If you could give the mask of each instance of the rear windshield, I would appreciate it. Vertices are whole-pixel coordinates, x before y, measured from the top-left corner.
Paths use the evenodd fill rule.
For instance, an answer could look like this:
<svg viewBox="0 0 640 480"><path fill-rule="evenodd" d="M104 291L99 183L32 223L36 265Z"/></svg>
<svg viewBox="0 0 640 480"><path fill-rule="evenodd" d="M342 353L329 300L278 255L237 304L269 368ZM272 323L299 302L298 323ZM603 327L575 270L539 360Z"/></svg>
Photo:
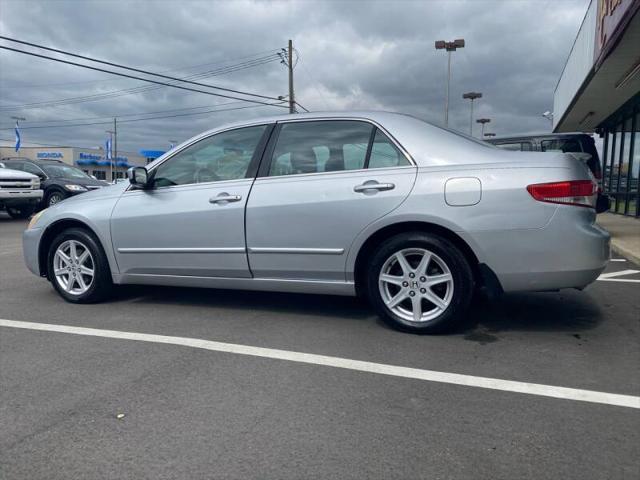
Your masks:
<svg viewBox="0 0 640 480"><path fill-rule="evenodd" d="M583 152L583 150L579 140L575 139L567 138L562 138L558 139L550 139L541 141L541 151L561 151L564 153L578 153Z"/></svg>

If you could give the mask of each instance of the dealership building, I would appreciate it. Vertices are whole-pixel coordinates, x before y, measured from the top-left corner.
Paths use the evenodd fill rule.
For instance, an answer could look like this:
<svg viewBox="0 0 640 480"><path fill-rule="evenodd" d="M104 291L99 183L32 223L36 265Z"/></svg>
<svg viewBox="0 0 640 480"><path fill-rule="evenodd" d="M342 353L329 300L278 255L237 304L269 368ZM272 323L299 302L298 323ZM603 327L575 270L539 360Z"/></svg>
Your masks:
<svg viewBox="0 0 640 480"><path fill-rule="evenodd" d="M640 168L640 47L640 0L592 0L589 6L563 71L555 89L553 119L555 132L595 132L603 139L602 162L603 170L602 188L612 199L611 212L638 217L640 212L640 200L638 190L638 175Z"/></svg>
<svg viewBox="0 0 640 480"><path fill-rule="evenodd" d="M62 146L23 146L16 152L13 144L6 143L0 146L0 158L19 157L35 160L57 160L78 167L86 173L102 180L125 178L127 169L134 166L144 166L153 158L138 154L119 151L113 160L107 159L104 150L100 149L82 148Z"/></svg>

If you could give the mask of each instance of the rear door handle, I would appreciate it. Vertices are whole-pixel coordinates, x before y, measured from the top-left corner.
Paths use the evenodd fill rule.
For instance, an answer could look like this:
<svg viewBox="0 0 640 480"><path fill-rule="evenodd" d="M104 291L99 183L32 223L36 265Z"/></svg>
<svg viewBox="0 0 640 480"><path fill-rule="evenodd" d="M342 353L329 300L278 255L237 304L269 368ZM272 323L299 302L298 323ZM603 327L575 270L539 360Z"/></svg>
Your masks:
<svg viewBox="0 0 640 480"><path fill-rule="evenodd" d="M243 198L239 195L229 195L228 193L224 192L215 197L211 197L209 200L210 203L215 204L221 204L240 201Z"/></svg>
<svg viewBox="0 0 640 480"><path fill-rule="evenodd" d="M367 181L362 184L354 187L354 192L362 193L369 191L382 191L391 190L395 188L395 184L391 183L379 183L376 181Z"/></svg>

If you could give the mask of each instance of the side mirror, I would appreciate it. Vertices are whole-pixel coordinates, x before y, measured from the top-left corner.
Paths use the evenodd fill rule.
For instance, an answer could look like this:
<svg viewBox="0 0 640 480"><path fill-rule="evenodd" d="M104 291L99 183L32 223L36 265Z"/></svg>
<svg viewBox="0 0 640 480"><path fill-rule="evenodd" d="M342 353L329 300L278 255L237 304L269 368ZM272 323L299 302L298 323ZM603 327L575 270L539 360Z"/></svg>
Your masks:
<svg viewBox="0 0 640 480"><path fill-rule="evenodd" d="M137 188L144 189L148 188L148 184L149 176L147 171L145 167L130 167L127 172L127 177L131 185Z"/></svg>

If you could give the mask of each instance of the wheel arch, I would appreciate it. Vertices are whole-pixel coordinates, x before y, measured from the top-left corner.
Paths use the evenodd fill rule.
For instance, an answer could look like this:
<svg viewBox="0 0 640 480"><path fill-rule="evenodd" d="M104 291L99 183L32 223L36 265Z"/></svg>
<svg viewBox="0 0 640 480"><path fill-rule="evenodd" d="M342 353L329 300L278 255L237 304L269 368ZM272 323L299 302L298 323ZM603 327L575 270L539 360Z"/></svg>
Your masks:
<svg viewBox="0 0 640 480"><path fill-rule="evenodd" d="M435 234L453 243L463 254L469 263L473 272L474 279L480 286L485 284L482 265L474 251L464 239L452 230L441 225L429 222L421 221L404 221L382 227L371 234L364 242L358 251L355 261L353 274L356 288L358 295L365 294L366 286L366 267L376 246L395 235L408 232L419 232Z"/></svg>
<svg viewBox="0 0 640 480"><path fill-rule="evenodd" d="M94 236L101 249L106 253L105 247L100 237L94 229L86 223L80 220L72 218L66 218L57 221L48 226L42 235L38 245L38 260L40 275L46 277L48 265L47 259L50 246L54 239L63 231L70 228L79 228L87 231ZM107 260L110 260L108 255L106 255Z"/></svg>

